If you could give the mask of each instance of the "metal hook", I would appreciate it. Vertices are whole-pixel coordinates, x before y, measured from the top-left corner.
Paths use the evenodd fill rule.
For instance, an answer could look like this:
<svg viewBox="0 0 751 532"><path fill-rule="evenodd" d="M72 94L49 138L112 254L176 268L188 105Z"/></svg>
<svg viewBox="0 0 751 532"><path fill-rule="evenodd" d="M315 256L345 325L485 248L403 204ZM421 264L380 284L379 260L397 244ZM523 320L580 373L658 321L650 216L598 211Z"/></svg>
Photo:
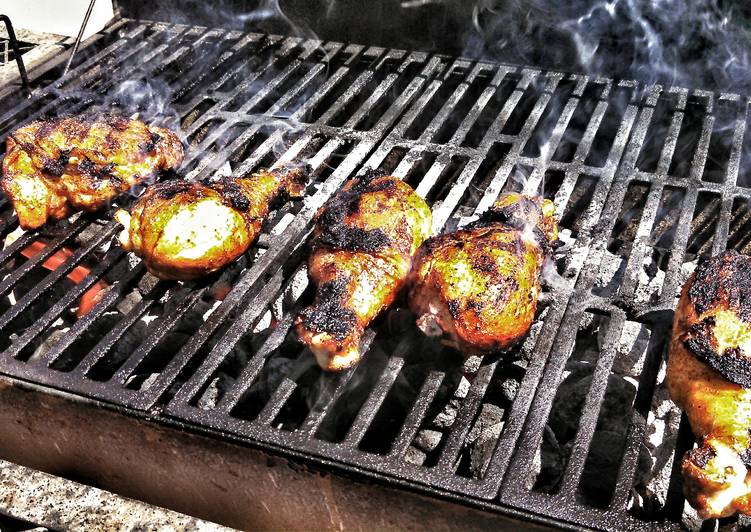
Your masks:
<svg viewBox="0 0 751 532"><path fill-rule="evenodd" d="M88 22L94 6L96 0L91 0L85 14L84 19L80 28L66 65L62 73L61 77L66 75L69 70L73 60L79 48L82 38L84 32Z"/></svg>
<svg viewBox="0 0 751 532"><path fill-rule="evenodd" d="M7 30L11 47L13 50L15 58L21 78L23 90L27 97L31 97L31 90L25 66L21 57L21 52L10 18L6 15L0 15L0 20L4 22Z"/></svg>

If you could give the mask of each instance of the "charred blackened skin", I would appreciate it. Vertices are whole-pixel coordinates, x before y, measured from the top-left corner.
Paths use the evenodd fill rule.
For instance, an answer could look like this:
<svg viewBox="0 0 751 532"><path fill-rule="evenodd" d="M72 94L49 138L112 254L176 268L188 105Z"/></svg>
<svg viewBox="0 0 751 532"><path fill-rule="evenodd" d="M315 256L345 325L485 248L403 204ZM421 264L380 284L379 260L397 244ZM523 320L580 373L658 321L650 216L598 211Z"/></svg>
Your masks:
<svg viewBox="0 0 751 532"><path fill-rule="evenodd" d="M366 230L348 225L345 217L355 215L360 207L360 201L363 194L368 193L394 189L396 185L393 181L373 182L376 178L384 176L376 171L370 169L348 189L340 192L331 199L324 209L318 221L319 233L315 240L314 246L356 252L374 253L390 244L390 239L381 229Z"/></svg>
<svg viewBox="0 0 751 532"><path fill-rule="evenodd" d="M523 196L520 200L512 204L500 208L492 207L483 213L477 221L469 225L468 229L492 226L499 223L512 228L522 230L526 228L534 218L532 213L536 213L541 219L543 215L541 209L535 202ZM545 254L551 253L552 247L555 243L549 242L541 229L536 224L531 230L535 240Z"/></svg>
<svg viewBox="0 0 751 532"><path fill-rule="evenodd" d="M120 180L111 173L115 166L115 163L109 163L100 167L99 167L87 157L83 157L85 158L78 164L78 168L81 173L94 179L104 179L113 178Z"/></svg>
<svg viewBox="0 0 751 532"><path fill-rule="evenodd" d="M700 446L688 452L688 459L700 469L704 469L708 464L710 460L716 456L714 449L710 446L700 445Z"/></svg>
<svg viewBox="0 0 751 532"><path fill-rule="evenodd" d="M745 388L751 388L751 360L747 357L737 348L726 349L722 355L718 352L714 335L715 319L709 317L690 327L684 338L684 344L694 355L730 381Z"/></svg>
<svg viewBox="0 0 751 532"><path fill-rule="evenodd" d="M341 301L346 294L348 278L337 278L336 280L323 284L320 288L314 305L306 308L301 313L307 328L315 333L327 333L333 336L338 341L344 340L358 321L354 312L344 307Z"/></svg>
<svg viewBox="0 0 751 532"><path fill-rule="evenodd" d="M499 304L503 304L507 303L509 299L509 295L519 291L519 285L517 279L513 277L503 276L498 279L501 285L501 287L496 298L496 302ZM530 302L532 299L532 294L530 291L528 295Z"/></svg>
<svg viewBox="0 0 751 532"><path fill-rule="evenodd" d="M447 302L447 306L450 314L454 319L458 319L460 314L460 310L461 310L459 301L455 299L449 299Z"/></svg>
<svg viewBox="0 0 751 532"><path fill-rule="evenodd" d="M140 145L139 146L144 153L149 153L154 151L158 143L161 141L162 137L158 134L151 132L149 141Z"/></svg>
<svg viewBox="0 0 751 532"><path fill-rule="evenodd" d="M56 159L45 158L44 165L41 171L48 175L58 177L62 176L64 172L65 168L65 164L61 163L60 159L54 160Z"/></svg>
<svg viewBox="0 0 751 532"><path fill-rule="evenodd" d="M496 273L498 266L493 257L485 254L480 254L473 258L473 266L479 271L486 273Z"/></svg>
<svg viewBox="0 0 751 532"><path fill-rule="evenodd" d="M738 312L740 319L751 325L751 259L745 257L734 250L730 250L718 257L712 258L704 262L697 268L696 277L689 291L690 300L698 314L702 314L726 298L729 307Z"/></svg>
<svg viewBox="0 0 751 532"><path fill-rule="evenodd" d="M244 212L248 210L250 206L250 201L244 193L239 185L231 179L223 179L219 181L211 183L208 186L219 193L222 198L224 203L237 210Z"/></svg>
<svg viewBox="0 0 751 532"><path fill-rule="evenodd" d="M160 199L170 199L180 193L189 191L193 188L193 184L191 182L180 180L171 180L158 183L151 188Z"/></svg>

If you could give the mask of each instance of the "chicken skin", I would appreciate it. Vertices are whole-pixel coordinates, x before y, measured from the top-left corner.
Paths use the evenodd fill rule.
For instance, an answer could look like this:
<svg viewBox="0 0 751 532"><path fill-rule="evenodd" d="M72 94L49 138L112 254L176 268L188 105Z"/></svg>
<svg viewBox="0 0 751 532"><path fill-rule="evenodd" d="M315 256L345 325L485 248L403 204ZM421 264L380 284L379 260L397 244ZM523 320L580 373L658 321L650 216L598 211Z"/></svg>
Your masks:
<svg viewBox="0 0 751 532"><path fill-rule="evenodd" d="M319 211L312 241L312 250L308 263L309 276L317 286L315 302L298 315L295 323L298 336L313 352L319 365L326 371L340 371L355 364L361 359L360 342L365 328L378 314L391 305L404 284L412 265L412 257L431 231L432 213L426 202L407 184L394 177L371 172L362 177L351 180Z"/></svg>
<svg viewBox="0 0 751 532"><path fill-rule="evenodd" d="M0 185L13 204L22 229L35 229L50 221L61 220L80 210L96 211L120 194L135 185L153 177L158 171L178 168L183 159L183 147L176 134L166 129L147 125L140 121L112 115L95 116L81 116L33 122L13 132L7 140L7 148L2 167L3 172Z"/></svg>
<svg viewBox="0 0 751 532"><path fill-rule="evenodd" d="M510 348L526 335L534 319L540 288L540 272L550 245L557 240L557 225L553 216L554 208L552 202L513 193L503 195L478 221L464 229L429 239L418 252L410 279L409 305L416 315L418 327L429 336L443 336L446 343L468 355L498 352Z"/></svg>
<svg viewBox="0 0 751 532"><path fill-rule="evenodd" d="M223 268L243 254L259 235L264 220L274 205L287 199L302 197L307 179L305 170L298 168L286 168L281 170L263 171L241 178L225 178L215 181L194 182L177 180L161 182L149 188L130 211L118 210L115 217L125 228L120 235L120 242L124 249L131 251L143 259L148 271L161 279L193 280Z"/></svg>
<svg viewBox="0 0 751 532"><path fill-rule="evenodd" d="M701 264L683 288L674 321L667 366L667 387L672 400L685 411L693 431L700 440L700 446L686 453L682 463L685 496L703 519L729 516L737 512L751 514L751 313L751 259L734 251L728 251Z"/></svg>

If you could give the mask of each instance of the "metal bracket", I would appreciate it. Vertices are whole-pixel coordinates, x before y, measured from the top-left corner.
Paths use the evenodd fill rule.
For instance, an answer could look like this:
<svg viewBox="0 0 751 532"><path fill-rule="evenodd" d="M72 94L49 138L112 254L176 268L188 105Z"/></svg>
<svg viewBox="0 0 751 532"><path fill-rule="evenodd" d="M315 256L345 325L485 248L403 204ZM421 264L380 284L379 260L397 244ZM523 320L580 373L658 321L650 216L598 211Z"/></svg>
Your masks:
<svg viewBox="0 0 751 532"><path fill-rule="evenodd" d="M27 97L31 97L31 90L26 70L21 55L19 44L14 31L10 18L6 15L0 15L0 21L4 21L9 38L10 44L14 54L22 82L22 86L24 93Z"/></svg>

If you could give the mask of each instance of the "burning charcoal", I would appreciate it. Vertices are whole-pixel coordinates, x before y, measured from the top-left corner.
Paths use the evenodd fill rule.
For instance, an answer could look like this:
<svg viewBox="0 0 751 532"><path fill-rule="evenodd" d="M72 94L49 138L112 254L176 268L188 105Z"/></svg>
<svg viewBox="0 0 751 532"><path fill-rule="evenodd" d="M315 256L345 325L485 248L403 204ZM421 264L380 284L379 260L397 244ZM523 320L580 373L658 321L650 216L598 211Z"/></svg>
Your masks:
<svg viewBox="0 0 751 532"><path fill-rule="evenodd" d="M219 382L219 378L213 378L198 401L198 407L205 410L210 410L216 407L220 397Z"/></svg>
<svg viewBox="0 0 751 532"><path fill-rule="evenodd" d="M427 457L426 453L415 447L410 446L407 450L404 456L405 461L415 465L420 466L424 463Z"/></svg>
<svg viewBox="0 0 751 532"><path fill-rule="evenodd" d="M615 360L613 364L613 372L625 376L637 378L641 375L646 352L650 339L650 330L645 326L637 322L627 321L624 326L620 340L617 346L617 352Z"/></svg>
<svg viewBox="0 0 751 532"><path fill-rule="evenodd" d="M480 366L482 361L482 357L478 356L471 356L466 359L463 367L465 374L473 374L477 372Z"/></svg>
<svg viewBox="0 0 751 532"><path fill-rule="evenodd" d="M513 379L506 379L501 383L500 388L501 394L504 400L509 403L512 403L516 396L519 388L519 382Z"/></svg>
<svg viewBox="0 0 751 532"><path fill-rule="evenodd" d="M536 491L553 492L558 485L563 474L566 464L567 451L561 448L552 429L546 425L543 433L543 437L540 448L534 458L535 464L533 469L538 471L537 479L529 479L534 481L532 486Z"/></svg>
<svg viewBox="0 0 751 532"><path fill-rule="evenodd" d="M127 260L129 268L130 269L132 269L136 267L141 261L139 257L132 253L128 253L127 256Z"/></svg>
<svg viewBox="0 0 751 532"><path fill-rule="evenodd" d="M526 361L516 360L509 364L498 368L496 372L496 377L491 382L488 388L487 397L491 400L498 404L509 405L513 402L517 394L520 383L524 376L525 372Z"/></svg>
<svg viewBox="0 0 751 532"><path fill-rule="evenodd" d="M676 455L676 446L681 416L681 412L669 398L665 382L665 364L658 373L657 384L653 395L652 404L646 424L646 439L645 444L649 453L649 461L640 464L635 481L635 489L640 498L634 500L634 508L643 515L653 519L666 505L668 492L673 472L674 460L681 459L680 455Z"/></svg>
<svg viewBox="0 0 751 532"><path fill-rule="evenodd" d="M139 291L133 291L127 292L123 298L119 300L116 306L117 310L121 312L123 315L127 314L136 306L140 303L143 299Z"/></svg>
<svg viewBox="0 0 751 532"><path fill-rule="evenodd" d="M127 388L139 390L145 390L149 388L157 379L159 377L159 373L145 373L141 374L136 374L127 379L125 383L125 387Z"/></svg>
<svg viewBox="0 0 751 532"><path fill-rule="evenodd" d="M483 404L475 422L467 437L467 442L472 442L479 438L484 433L489 431L494 432L498 427L503 425L504 409L493 404L486 403Z"/></svg>
<svg viewBox="0 0 751 532"><path fill-rule="evenodd" d="M622 429L597 431L593 438L589 451L586 464L582 474L580 488L589 502L598 505L606 505L612 495L622 457L626 434L625 427ZM643 446L640 451L648 456L648 450Z"/></svg>
<svg viewBox="0 0 751 532"><path fill-rule="evenodd" d="M464 376L462 376L458 385L454 393L454 397L459 398L457 399L462 399L466 398L470 388L470 381Z"/></svg>
<svg viewBox="0 0 751 532"><path fill-rule="evenodd" d="M49 308L54 303L64 296L75 284L66 278L52 285L52 289L45 293L45 297L39 298L14 320L14 327L20 330L28 327L38 320ZM12 291L14 301L17 301L27 294L43 280L49 272L45 269L37 268L22 278ZM76 317L72 311L67 311L62 314L62 319L69 323L73 323Z"/></svg>
<svg viewBox="0 0 751 532"><path fill-rule="evenodd" d="M504 409L490 403L482 405L480 413L473 427L470 431L467 438L470 460L470 469L474 477L480 478L487 467L501 433L504 423L503 419L504 415Z"/></svg>
<svg viewBox="0 0 751 532"><path fill-rule="evenodd" d="M438 446L442 438L442 433L438 431L426 429L418 431L413 443L417 448L427 453L434 451Z"/></svg>
<svg viewBox="0 0 751 532"><path fill-rule="evenodd" d="M149 273L145 273L141 278L137 286L142 295L145 295L150 292L159 281L159 279Z"/></svg>
<svg viewBox="0 0 751 532"><path fill-rule="evenodd" d="M94 222L87 225L75 238L75 242L77 246L84 246L89 242L101 236L103 226L99 223ZM112 240L107 239L99 247L109 249Z"/></svg>
<svg viewBox="0 0 751 532"><path fill-rule="evenodd" d="M70 328L67 328L55 329L48 333L42 342L38 345L29 358L29 361L35 361L40 359L61 339L66 335Z"/></svg>
<svg viewBox="0 0 751 532"><path fill-rule="evenodd" d="M256 334L267 329L271 326L272 320L272 314L271 310L267 310L262 316L256 325L253 329L253 333Z"/></svg>
<svg viewBox="0 0 751 532"><path fill-rule="evenodd" d="M456 399L451 399L445 406L443 410L437 415L435 417L432 422L432 426L436 428L443 429L450 427L455 421L459 406L459 401Z"/></svg>
<svg viewBox="0 0 751 532"><path fill-rule="evenodd" d="M286 307L290 307L296 303L309 284L306 268L300 268L295 274L285 289L283 296L283 302Z"/></svg>
<svg viewBox="0 0 751 532"><path fill-rule="evenodd" d="M614 255L606 251L603 255L594 290L601 292L605 295L611 295L615 294L622 279L625 272L627 261L622 257Z"/></svg>

